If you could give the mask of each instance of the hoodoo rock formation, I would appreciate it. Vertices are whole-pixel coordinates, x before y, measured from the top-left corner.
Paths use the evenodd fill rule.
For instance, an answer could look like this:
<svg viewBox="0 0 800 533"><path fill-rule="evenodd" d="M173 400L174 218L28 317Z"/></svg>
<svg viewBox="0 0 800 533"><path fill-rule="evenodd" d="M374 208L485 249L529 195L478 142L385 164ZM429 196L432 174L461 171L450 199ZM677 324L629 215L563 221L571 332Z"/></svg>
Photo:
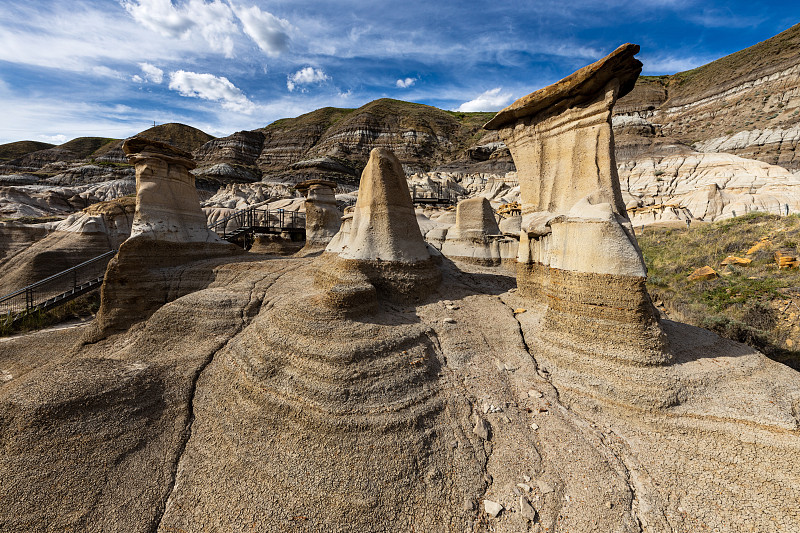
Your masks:
<svg viewBox="0 0 800 533"><path fill-rule="evenodd" d="M123 244L107 272L101 312L93 324L0 340L0 530L18 532L95 531L142 533L185 531L341 532L428 531L462 533L574 532L657 533L800 532L800 381L797 373L749 348L698 328L654 317L643 286L644 268L625 213L614 168L609 114L615 98L629 88L639 71L630 44L597 63L515 104L493 122L507 139L518 167L524 215L517 282L502 269L468 262L439 261L422 239L418 222L457 227L458 242L496 231L485 202L473 202L434 220L414 211L399 161L387 149L372 150L355 204L345 211L340 229L321 256L313 258L237 253L202 231L191 202L179 193L191 163L185 154L143 140L136 170L143 176L137 198L138 233ZM147 205L159 187L178 192L177 211L164 204ZM516 216L516 203L501 211Z"/></svg>
<svg viewBox="0 0 800 533"><path fill-rule="evenodd" d="M638 45L626 44L609 55L554 84L522 98L500 112L486 125L486 129L497 129L513 155L521 188L522 220L518 261L518 284L522 295L547 306L541 337L546 339L553 354L583 352L573 362L578 366L591 365L597 354L626 365L658 365L669 361L663 335L645 287L646 268L622 200L614 153L611 111L616 99L632 89L643 65L633 57L639 50ZM609 383L603 383L595 392L615 396L624 394ZM632 389L628 400L634 402L651 401ZM616 370L618 379L625 370ZM594 382L588 388L598 388Z"/></svg>
<svg viewBox="0 0 800 533"><path fill-rule="evenodd" d="M340 231L331 241L321 259L327 265L320 269L322 284L333 282L333 288L343 286L328 272L335 271L347 273L346 278L354 276L368 280L367 285L371 285L390 299L413 300L428 293L438 285L440 278L439 270L421 234L402 167L398 159L389 150L377 148L371 152L369 160L361 176L358 199L351 215L346 214Z"/></svg>
<svg viewBox="0 0 800 533"><path fill-rule="evenodd" d="M300 252L304 255L324 251L327 246L340 229L342 213L337 206L334 191L337 183L325 180L310 180L298 184L295 188L306 195L305 205L306 231L306 244Z"/></svg>
<svg viewBox="0 0 800 533"><path fill-rule="evenodd" d="M101 291L101 303L97 323L99 332L125 328L135 321L142 319L171 299L206 285L210 281L207 275L199 274L197 278L183 280L179 287L170 287L160 270L202 259L231 256L239 251L238 247L221 239L207 227L206 216L202 211L193 176L189 172L195 165L191 155L168 144L143 138L132 138L123 143L123 150L136 168L136 206L129 238L119 246L119 251L109 264Z"/></svg>
<svg viewBox="0 0 800 533"><path fill-rule="evenodd" d="M496 266L505 261L515 261L517 253L518 239L503 237L496 221L494 211L486 197L477 197L459 202L457 206L455 225L449 228L441 248L442 254L450 258Z"/></svg>

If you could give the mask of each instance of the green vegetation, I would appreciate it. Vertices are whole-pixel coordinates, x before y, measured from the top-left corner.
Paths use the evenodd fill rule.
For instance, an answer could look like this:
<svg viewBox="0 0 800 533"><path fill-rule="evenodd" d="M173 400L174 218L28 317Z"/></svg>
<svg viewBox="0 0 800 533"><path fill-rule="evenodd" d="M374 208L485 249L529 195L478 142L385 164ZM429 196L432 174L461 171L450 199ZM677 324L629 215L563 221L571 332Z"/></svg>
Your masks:
<svg viewBox="0 0 800 533"><path fill-rule="evenodd" d="M46 149L55 147L55 145L47 143L34 141L19 141L5 144L0 144L0 162L7 162L24 156L30 153Z"/></svg>
<svg viewBox="0 0 800 533"><path fill-rule="evenodd" d="M784 217L754 213L748 215L687 229L646 228L639 241L649 271L648 288L655 302L662 301L670 317L712 330L728 338L751 345L772 358L800 370L800 269L779 269L774 259L775 251L798 257L800 237L800 216L794 215ZM688 277L694 270L709 265L721 275L717 278L705 281L689 281ZM721 262L730 255L753 260L749 265L722 266ZM759 249L747 256L746 252L759 242Z"/></svg>
<svg viewBox="0 0 800 533"><path fill-rule="evenodd" d="M59 146L59 148L72 152L80 159L88 158L100 149L108 145L118 142L118 139L107 138L103 137L78 137L80 138L73 139Z"/></svg>
<svg viewBox="0 0 800 533"><path fill-rule="evenodd" d="M214 137L196 128L186 125L178 123L168 123L155 126L141 132L137 135L150 139L167 143L187 152L191 152L216 137ZM99 150L93 156L101 155Z"/></svg>
<svg viewBox="0 0 800 533"><path fill-rule="evenodd" d="M0 336L7 336L46 328L68 320L92 317L99 311L100 301L100 291L96 290L88 294L48 311L32 313L15 322L11 321L8 316L0 318Z"/></svg>

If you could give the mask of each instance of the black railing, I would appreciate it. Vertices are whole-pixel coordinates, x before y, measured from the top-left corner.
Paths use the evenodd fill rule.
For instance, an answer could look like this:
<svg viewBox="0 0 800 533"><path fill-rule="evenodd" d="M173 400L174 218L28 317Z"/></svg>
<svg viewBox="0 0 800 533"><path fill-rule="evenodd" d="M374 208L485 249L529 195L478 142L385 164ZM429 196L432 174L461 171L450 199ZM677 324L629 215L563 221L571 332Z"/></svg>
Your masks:
<svg viewBox="0 0 800 533"><path fill-rule="evenodd" d="M99 256L1 297L0 298L0 316L17 318L31 312L48 309L67 302L100 286L102 283L109 260L116 254L116 250L112 250Z"/></svg>
<svg viewBox="0 0 800 533"><path fill-rule="evenodd" d="M434 184L433 188L412 186L411 194L413 203L424 204L444 204L453 205L458 204L459 196L450 189L442 186L441 184Z"/></svg>
<svg viewBox="0 0 800 533"><path fill-rule="evenodd" d="M231 214L209 226L210 230L215 231L221 238L230 240L244 233L305 233L305 214L294 211L288 211L281 209L272 210L255 207L251 207Z"/></svg>

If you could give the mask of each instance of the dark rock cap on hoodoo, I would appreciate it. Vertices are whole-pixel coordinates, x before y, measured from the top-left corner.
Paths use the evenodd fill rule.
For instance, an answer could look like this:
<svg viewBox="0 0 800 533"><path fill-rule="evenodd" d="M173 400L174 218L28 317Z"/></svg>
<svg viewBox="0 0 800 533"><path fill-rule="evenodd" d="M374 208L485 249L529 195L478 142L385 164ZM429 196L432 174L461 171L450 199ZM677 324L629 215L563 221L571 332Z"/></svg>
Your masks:
<svg viewBox="0 0 800 533"><path fill-rule="evenodd" d="M633 57L640 51L639 45L627 43L619 47L607 56L579 70L557 82L521 98L499 112L494 118L484 125L484 129L497 130L520 118L533 115L563 103L565 108L580 104L596 96L608 82L616 78L620 80L620 87L616 98L624 96L632 90L642 69L642 63Z"/></svg>
<svg viewBox="0 0 800 533"><path fill-rule="evenodd" d="M148 149L174 160L183 162L188 169L193 169L196 165L191 154L173 146L167 143L162 142L142 137L132 137L124 141L122 148L123 152L128 156L143 152Z"/></svg>

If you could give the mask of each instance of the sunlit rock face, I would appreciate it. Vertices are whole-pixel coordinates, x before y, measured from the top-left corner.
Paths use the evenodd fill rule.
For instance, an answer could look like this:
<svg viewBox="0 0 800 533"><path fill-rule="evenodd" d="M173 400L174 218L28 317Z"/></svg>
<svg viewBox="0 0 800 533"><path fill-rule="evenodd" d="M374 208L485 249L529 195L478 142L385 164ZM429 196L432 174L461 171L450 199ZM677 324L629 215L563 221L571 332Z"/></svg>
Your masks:
<svg viewBox="0 0 800 533"><path fill-rule="evenodd" d="M296 188L306 193L305 206L306 228L306 244L300 252L304 255L324 251L332 239L340 229L342 213L337 207L335 193L336 182L323 180L311 180L298 184Z"/></svg>
<svg viewBox="0 0 800 533"><path fill-rule="evenodd" d="M516 258L519 240L502 236L492 208L488 199L484 197L477 197L462 201L457 205L455 225L448 229L445 240L441 247L443 255L455 259L489 265L498 265L505 261L510 261Z"/></svg>
<svg viewBox="0 0 800 533"><path fill-rule="evenodd" d="M101 292L101 305L96 322L96 331L89 336L103 336L105 332L127 328L132 323L146 317L167 301L206 286L213 279L209 270L195 270L175 287L160 274L162 269L215 257L228 257L242 252L238 247L221 239L206 226L206 216L201 209L193 177L188 171L195 167L191 155L168 144L143 138L131 138L123 143L123 150L136 168L136 205L129 238L120 245L118 253L109 264Z"/></svg>
<svg viewBox="0 0 800 533"><path fill-rule="evenodd" d="M359 308L372 300L375 291L390 299L401 300L416 300L428 294L440 282L440 273L421 234L402 167L398 159L387 149L377 148L372 150L369 161L362 174L357 202L352 211L345 214L340 231L331 241L320 260L319 284L330 287L333 306L345 306L344 301L358 302ZM365 298L352 296L363 293Z"/></svg>
<svg viewBox="0 0 800 533"><path fill-rule="evenodd" d="M541 337L549 339L545 348L571 372L586 375L585 386L633 402L656 403L670 400L653 396L642 387L627 387L624 376L626 366L658 365L669 361L662 331L645 288L646 269L623 202L615 163L611 111L617 98L631 90L642 67L634 57L640 47L625 44L605 58L582 69L555 84L528 95L502 111L485 127L499 130L500 136L509 148L515 162L520 185L522 216L518 262L518 286L525 297L547 306ZM597 376L599 370L608 377L598 382L587 376Z"/></svg>

